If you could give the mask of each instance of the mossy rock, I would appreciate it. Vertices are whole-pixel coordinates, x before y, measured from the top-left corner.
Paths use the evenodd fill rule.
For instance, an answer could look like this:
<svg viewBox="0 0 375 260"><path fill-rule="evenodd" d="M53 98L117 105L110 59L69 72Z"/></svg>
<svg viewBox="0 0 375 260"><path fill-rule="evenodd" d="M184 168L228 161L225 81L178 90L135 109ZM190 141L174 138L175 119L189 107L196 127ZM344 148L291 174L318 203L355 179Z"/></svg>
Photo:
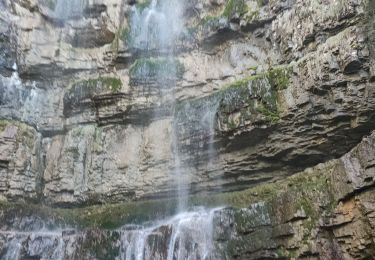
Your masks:
<svg viewBox="0 0 375 260"><path fill-rule="evenodd" d="M190 125L199 123L203 115L201 111L206 111L206 107L217 108L217 118L221 126L221 130L226 131L231 131L241 127L251 122L262 120L271 123L277 123L280 119L280 112L278 108L278 91L286 88L289 84L289 68L283 68L274 68L264 73L258 75L246 77L243 79L231 83L220 90L208 96L201 98L191 100L187 100L177 104L175 111L175 117L183 123L188 121Z"/></svg>
<svg viewBox="0 0 375 260"><path fill-rule="evenodd" d="M122 86L122 82L120 79L112 77L101 77L93 79L83 80L73 83L67 91L64 96L64 114L66 115L72 108L79 107L82 101L86 99L90 99L99 94L108 93L117 93L121 90Z"/></svg>
<svg viewBox="0 0 375 260"><path fill-rule="evenodd" d="M270 69L267 74L267 77L272 87L277 90L283 90L287 88L290 82L290 78L292 69L291 67L277 67Z"/></svg>
<svg viewBox="0 0 375 260"><path fill-rule="evenodd" d="M129 73L130 80L130 84L134 86L138 85L149 84L167 84L170 82L174 82L182 77L185 70L183 65L177 59L171 58L142 58L136 60L130 68Z"/></svg>
<svg viewBox="0 0 375 260"><path fill-rule="evenodd" d="M308 229L317 223L322 210L330 211L337 203L330 192L330 177L331 168L315 169L309 172L304 172L273 183L266 183L242 191L222 193L210 195L196 195L188 198L188 207L203 206L210 208L225 206L233 207L235 210L248 209L237 216L237 221L243 226L242 230L246 230L260 226L265 226L270 223L268 217L248 220L244 217L255 215L270 216L271 220L276 214L275 210L289 206L293 213L302 207L311 221L305 221ZM0 209L3 213L0 217L0 222L4 225L16 217L29 216L34 216L60 224L85 228L93 228L114 229L126 224L139 224L173 215L177 206L177 199L154 200L112 204L107 204L74 208L54 208L39 204L23 203L0 202ZM287 195L293 199L293 205L281 205L279 198ZM324 202L324 205L318 205L317 201Z"/></svg>
<svg viewBox="0 0 375 260"><path fill-rule="evenodd" d="M261 114L265 117L267 121L274 123L278 122L280 119L280 115L278 111L279 110L274 110L269 108L268 106L263 103L260 103L257 107L257 112Z"/></svg>
<svg viewBox="0 0 375 260"><path fill-rule="evenodd" d="M238 14L238 16L242 16L244 14L248 11L248 8L245 0L229 0L226 5L224 10L222 14L223 17L230 18L236 14Z"/></svg>
<svg viewBox="0 0 375 260"><path fill-rule="evenodd" d="M269 2L269 0L257 0L257 3L259 7L261 7L267 5Z"/></svg>
<svg viewBox="0 0 375 260"><path fill-rule="evenodd" d="M4 131L7 126L9 122L8 120L0 120L0 132Z"/></svg>
<svg viewBox="0 0 375 260"><path fill-rule="evenodd" d="M17 143L26 145L31 151L34 148L37 137L37 133L35 129L32 127L24 123L18 121L2 119L1 121L0 119L0 133L4 131L9 125L15 126L18 128L16 136L16 139Z"/></svg>
<svg viewBox="0 0 375 260"><path fill-rule="evenodd" d="M366 2L368 12L371 16L372 15L375 13L375 1L371 0L367 0L367 4Z"/></svg>
<svg viewBox="0 0 375 260"><path fill-rule="evenodd" d="M239 210L235 210L234 219L236 227L236 231L239 233L244 234L253 232L256 229L263 226L270 226L271 224L270 209L270 205L264 202L253 203L249 208L244 208Z"/></svg>
<svg viewBox="0 0 375 260"><path fill-rule="evenodd" d="M41 4L47 7L51 10L53 11L54 9L55 11L57 0L39 0L40 4Z"/></svg>
<svg viewBox="0 0 375 260"><path fill-rule="evenodd" d="M288 67L276 67L268 71L254 76L250 76L234 82L226 86L222 89L214 93L209 96L197 99L184 101L176 106L176 113L175 117L182 118L182 122L194 120L198 122L200 121L194 117L201 116L201 113L197 113L197 116L193 117L194 111L202 111L202 107L207 106L212 103L219 103L217 111L217 116L223 131L231 131L241 127L249 123L260 120L259 115L267 122L272 123L277 123L280 119L280 112L278 106L278 92L288 87L290 80L290 73L291 69ZM191 110L186 112L186 107Z"/></svg>
<svg viewBox="0 0 375 260"><path fill-rule="evenodd" d="M72 88L78 88L82 87L94 90L108 90L112 92L117 92L121 89L122 85L122 83L120 79L111 77L99 77L99 78L80 81L74 84L73 84Z"/></svg>
<svg viewBox="0 0 375 260"><path fill-rule="evenodd" d="M199 22L193 26L188 29L190 35L194 35L195 33L200 32L204 34L208 33L222 29L229 29L229 21L234 17L237 19L244 16L249 10L245 0L229 0L226 4L223 11L218 15L214 16L212 15L208 15L199 20Z"/></svg>
<svg viewBox="0 0 375 260"><path fill-rule="evenodd" d="M78 254L82 253L85 255L89 254L91 259L94 255L96 259L117 259L120 255L121 250L120 245L118 242L121 238L120 232L116 231L106 231L106 232L94 230L88 230L86 235L83 239L80 250L78 250ZM87 258L77 254L77 258L85 259Z"/></svg>
<svg viewBox="0 0 375 260"><path fill-rule="evenodd" d="M222 90L221 91L224 97L228 97L227 100L224 98L221 112L228 114L234 111L240 110L245 117L243 120L254 120L254 112L263 115L267 121L274 123L280 120L280 113L277 102L278 94L277 96L278 91L286 89L290 82L290 77L291 69L288 67L275 67L264 73L257 75L248 77L232 83ZM244 107L246 111L242 111ZM247 113L250 116L246 116Z"/></svg>

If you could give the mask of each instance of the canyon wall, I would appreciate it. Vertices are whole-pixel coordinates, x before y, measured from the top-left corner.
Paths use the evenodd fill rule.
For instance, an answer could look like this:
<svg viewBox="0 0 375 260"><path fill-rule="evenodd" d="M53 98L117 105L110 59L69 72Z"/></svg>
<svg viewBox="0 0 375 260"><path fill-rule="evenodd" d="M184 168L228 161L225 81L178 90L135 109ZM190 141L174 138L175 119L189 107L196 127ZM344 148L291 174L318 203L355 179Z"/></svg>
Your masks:
<svg viewBox="0 0 375 260"><path fill-rule="evenodd" d="M316 166L274 183L262 184L244 191L190 198L189 204L214 208L208 212L199 209L195 212L176 216L155 226L137 230L133 225L172 215L176 204L174 200L158 200L133 204L110 204L72 209L51 208L43 205L5 202L0 203L0 258L5 259L27 259L31 258L56 259L137 259L137 253L144 250L146 258L139 259L176 259L167 257L171 254L179 257L183 256L198 260L208 248L207 259L371 259L375 253L374 241L375 233L375 131L348 153L340 158ZM141 241L143 246L139 249L134 242ZM170 246L174 241L178 241L175 247ZM123 226L127 223L135 224Z"/></svg>
<svg viewBox="0 0 375 260"><path fill-rule="evenodd" d="M214 211L216 258L261 259L270 258L370 259L374 252L373 212L374 208L374 137L371 133L375 127L375 5L372 0L279 0L235 0L185 1L183 11L184 25L178 25L179 33L170 58L168 46L143 46L143 42L134 36L135 28L132 19L149 5L150 1L89 0L70 5L64 0L0 0L0 191L2 227L0 245L5 245L7 232L27 218L34 223L38 213L55 216L51 223L63 219L64 223L88 228L74 235L81 242L94 233L107 239L109 244L115 244L120 235L111 229L153 213L139 206L119 207L120 219L103 213L110 205L97 209L95 205L149 200L165 212L170 212L178 192L175 178L176 154L173 142L179 142L178 155L182 165L183 187L193 195L190 205L233 206ZM82 212L98 217L91 222ZM106 253L115 252L97 252L96 258L102 259ZM114 219L108 227L101 218ZM32 256L29 249L24 249L25 257ZM135 209L139 217L126 213ZM95 245L88 240L86 250ZM78 221L70 220L72 214Z"/></svg>

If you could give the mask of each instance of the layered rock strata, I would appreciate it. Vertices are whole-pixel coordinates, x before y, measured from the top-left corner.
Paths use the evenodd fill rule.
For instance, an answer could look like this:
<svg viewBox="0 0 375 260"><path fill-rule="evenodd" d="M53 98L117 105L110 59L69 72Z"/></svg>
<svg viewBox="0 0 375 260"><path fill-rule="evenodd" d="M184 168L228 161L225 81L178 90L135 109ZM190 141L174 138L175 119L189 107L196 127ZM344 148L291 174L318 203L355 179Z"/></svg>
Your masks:
<svg viewBox="0 0 375 260"><path fill-rule="evenodd" d="M134 204L104 205L97 207L66 209L50 208L36 204L32 204L1 203L0 257L7 258L12 251L25 258L42 257L50 259L57 256L67 259L126 259L136 252L124 250L131 247L131 236L136 236L138 232L146 236L138 238L146 244L142 248L148 257L158 257L165 260L172 247L174 254L181 253L194 258L201 255L212 231L212 247L206 251L212 259L371 259L374 254L374 227L375 201L374 197L375 175L375 132L352 150L340 158L321 164L280 181L270 184L262 184L244 191L190 198L190 205L203 205L214 207L225 203L228 207L215 209L205 213L192 213L180 222L178 216L164 222L141 229L125 224L134 223L145 223L149 220L166 217L173 213L174 202L161 200ZM177 230L180 230L179 239L173 240Z"/></svg>

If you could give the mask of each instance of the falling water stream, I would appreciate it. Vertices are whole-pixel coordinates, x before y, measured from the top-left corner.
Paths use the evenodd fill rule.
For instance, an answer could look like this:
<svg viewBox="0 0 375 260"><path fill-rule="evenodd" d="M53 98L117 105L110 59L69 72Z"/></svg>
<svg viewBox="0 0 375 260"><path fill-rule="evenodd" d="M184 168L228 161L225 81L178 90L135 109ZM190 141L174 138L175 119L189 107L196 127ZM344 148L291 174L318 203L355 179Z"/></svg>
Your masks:
<svg viewBox="0 0 375 260"><path fill-rule="evenodd" d="M178 136L179 127L181 119L176 112L172 124L172 149L174 161L174 167L173 176L177 185L178 195L177 215L169 220L155 223L150 227L135 228L134 230L123 233L122 241L123 259L129 260L156 259L178 260L187 259L211 259L213 248L213 215L215 211L202 209L188 212L189 178L189 174L185 169L185 162L181 160L182 152ZM162 55L168 59L170 64L175 64L175 66L166 66L167 71L159 71L159 85L170 86L173 95L176 82L172 83L163 79L166 73L171 78L177 78L178 69L174 57L178 38L184 33L183 12L183 1L164 0L160 1L153 0L150 6L140 11L134 7L132 11L130 38L131 47L144 52L147 56ZM208 143L208 164L214 156L213 140L217 106L218 102L215 103L205 107L204 111L199 112L201 118L196 123L209 138ZM163 239L164 247L154 240L155 236ZM147 78L149 71L144 67L143 76ZM172 97L173 110L176 110L176 100ZM165 248L160 251L156 248ZM159 245L159 247L155 247L155 243Z"/></svg>
<svg viewBox="0 0 375 260"><path fill-rule="evenodd" d="M118 229L110 231L106 235L111 237L111 243L119 253L112 259L127 260L152 260L213 259L213 233L212 222L215 215L216 209L210 210L206 210L202 208L198 208L191 212L180 213L173 217L162 221L157 221L140 226L136 225L126 225ZM80 231L72 229L65 229L43 230L18 231L14 230L7 232L1 232L0 239L8 241L3 247L4 254L1 259L7 260L24 259L26 255L32 259L49 259L53 260L68 259L79 259L85 249L85 239L96 239L89 237L93 235L86 230Z"/></svg>
<svg viewBox="0 0 375 260"><path fill-rule="evenodd" d="M131 48L142 53L146 57L156 58L164 61L165 65L160 68L150 80L150 69L146 62L140 70L142 80L146 85L153 81L157 83L156 86L160 90L160 100L167 100L166 96L172 96L169 101L174 111L176 102L174 96L176 81L179 72L178 63L175 58L176 43L185 30L183 24L183 9L184 1L167 0L161 1L152 0L149 6L140 10L134 5L131 12L131 20L129 37L128 42ZM187 198L189 194L189 181L188 174L183 170L184 166L181 160L180 155L181 155L176 124L176 119L174 119L171 139L174 164L174 168L173 175L177 188L178 206L176 211L180 213L186 211L187 207Z"/></svg>
<svg viewBox="0 0 375 260"><path fill-rule="evenodd" d="M88 2L87 0L57 0L53 9L53 16L58 19L62 20L73 19L77 19L81 17Z"/></svg>

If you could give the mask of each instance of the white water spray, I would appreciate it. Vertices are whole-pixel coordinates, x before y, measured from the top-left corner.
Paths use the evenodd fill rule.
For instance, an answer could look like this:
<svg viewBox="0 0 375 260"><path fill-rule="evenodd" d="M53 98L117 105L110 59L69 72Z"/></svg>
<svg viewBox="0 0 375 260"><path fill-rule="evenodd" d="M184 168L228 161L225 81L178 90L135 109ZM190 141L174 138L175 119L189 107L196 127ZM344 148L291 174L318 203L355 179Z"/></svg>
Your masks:
<svg viewBox="0 0 375 260"><path fill-rule="evenodd" d="M217 209L207 211L201 208L193 212L189 212L181 213L168 220L157 223L149 227L140 229L139 227L134 230L125 230L132 227L126 226L123 228L122 243L122 249L123 253L120 259L129 260L148 260L159 259L174 260L197 259L209 259L213 251L213 223L214 214ZM155 246L156 243L160 246Z"/></svg>
<svg viewBox="0 0 375 260"><path fill-rule="evenodd" d="M56 19L66 20L69 19L77 19L81 17L82 17L84 10L87 6L87 0L56 0L55 9L54 7L53 14Z"/></svg>
<svg viewBox="0 0 375 260"><path fill-rule="evenodd" d="M167 53L171 53L176 46L176 42L181 34L184 30L183 21L181 18L183 9L183 1L171 0L158 1L153 0L149 6L142 9L133 6L131 16L131 25L129 39L129 43L132 48L137 49Z"/></svg>

